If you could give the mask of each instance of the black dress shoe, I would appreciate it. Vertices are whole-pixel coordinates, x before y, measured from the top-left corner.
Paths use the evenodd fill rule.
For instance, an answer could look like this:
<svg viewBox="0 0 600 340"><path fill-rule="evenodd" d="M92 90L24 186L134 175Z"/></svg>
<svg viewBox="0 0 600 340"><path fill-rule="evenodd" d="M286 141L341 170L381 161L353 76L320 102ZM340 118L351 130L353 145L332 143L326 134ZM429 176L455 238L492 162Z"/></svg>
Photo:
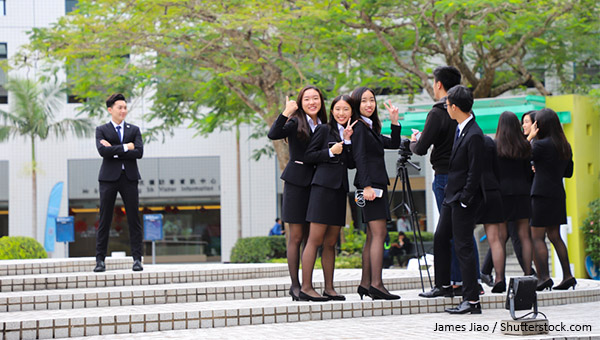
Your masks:
<svg viewBox="0 0 600 340"><path fill-rule="evenodd" d="M574 291L577 283L576 279L573 277L571 277L571 278L564 281L560 284L556 286L553 287L554 290L568 290L572 286Z"/></svg>
<svg viewBox="0 0 600 340"><path fill-rule="evenodd" d="M143 271L143 267L140 260L135 260L132 269L134 271Z"/></svg>
<svg viewBox="0 0 600 340"><path fill-rule="evenodd" d="M375 300L379 299L388 300L395 300L400 299L400 295L397 295L386 293L372 286L370 286L369 290L369 294L372 299Z"/></svg>
<svg viewBox="0 0 600 340"><path fill-rule="evenodd" d="M364 295L370 297L370 295L368 289L363 287L359 285L357 291L362 301Z"/></svg>
<svg viewBox="0 0 600 340"><path fill-rule="evenodd" d="M419 293L419 296L427 298L431 298L443 296L444 297L453 297L454 295L453 288L451 287L444 288L442 287L435 287L431 290L432 291Z"/></svg>
<svg viewBox="0 0 600 340"><path fill-rule="evenodd" d="M537 285L536 290L537 291L542 291L546 289L550 290L551 292L553 284L553 281L550 277L549 279Z"/></svg>
<svg viewBox="0 0 600 340"><path fill-rule="evenodd" d="M492 289L492 293L504 293L506 290L506 281L500 281L496 283L495 283Z"/></svg>
<svg viewBox="0 0 600 340"><path fill-rule="evenodd" d="M300 291L298 296L300 301L305 301L324 302L331 300L327 297L320 296L316 297L311 296L301 291Z"/></svg>
<svg viewBox="0 0 600 340"><path fill-rule="evenodd" d="M445 311L451 314L468 314L466 313L475 314L481 314L481 304L478 302L473 304L466 300L464 300L456 307L450 308L446 308Z"/></svg>
<svg viewBox="0 0 600 340"><path fill-rule="evenodd" d="M291 296L293 301L299 301L299 296L294 293L292 288L290 287L289 291L289 295Z"/></svg>
<svg viewBox="0 0 600 340"><path fill-rule="evenodd" d="M103 261L96 261L96 265L93 271L96 272L105 272L106 268L105 266L105 262Z"/></svg>
<svg viewBox="0 0 600 340"><path fill-rule="evenodd" d="M329 298L329 300L343 301L347 300L346 299L344 295L331 295L325 292L323 292L322 296Z"/></svg>
<svg viewBox="0 0 600 340"><path fill-rule="evenodd" d="M491 274L488 274L480 273L481 280L490 287L492 287L494 286L494 282L493 278Z"/></svg>

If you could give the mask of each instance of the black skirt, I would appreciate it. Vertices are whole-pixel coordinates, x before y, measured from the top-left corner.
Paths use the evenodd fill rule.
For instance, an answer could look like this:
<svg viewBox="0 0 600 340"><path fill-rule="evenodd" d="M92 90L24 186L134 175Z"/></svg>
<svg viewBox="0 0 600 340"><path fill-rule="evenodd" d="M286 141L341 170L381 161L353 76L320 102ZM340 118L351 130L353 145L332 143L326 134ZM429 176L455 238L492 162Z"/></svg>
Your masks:
<svg viewBox="0 0 600 340"><path fill-rule="evenodd" d="M383 219L387 221L391 221L388 198L387 185L374 185L373 188L378 188L383 190L383 194L381 198L377 198L373 201L369 201L365 200L365 205L362 209L362 218L364 223L371 221Z"/></svg>
<svg viewBox="0 0 600 340"><path fill-rule="evenodd" d="M529 219L531 216L531 199L530 195L507 195L502 197L502 201L504 212L504 217L505 221L515 221L521 219Z"/></svg>
<svg viewBox="0 0 600 340"><path fill-rule="evenodd" d="M558 198L539 196L531 196L531 203L532 214L531 219L531 226L536 227L542 227L555 226L563 224L566 224L567 220L566 215L566 203L564 198Z"/></svg>
<svg viewBox="0 0 600 340"><path fill-rule="evenodd" d="M313 185L311 189L306 218L307 221L317 223L335 226L344 226L346 218L346 202L347 198L345 190L342 188L336 190L317 185Z"/></svg>
<svg viewBox="0 0 600 340"><path fill-rule="evenodd" d="M282 210L282 221L289 223L300 224L306 223L306 214L310 195L311 187L309 186L304 187L295 185L288 182L284 183Z"/></svg>
<svg viewBox="0 0 600 340"><path fill-rule="evenodd" d="M485 224L500 223L504 222L504 215L502 197L499 190L490 190L486 192L486 200L484 204L480 207L479 214L478 224Z"/></svg>

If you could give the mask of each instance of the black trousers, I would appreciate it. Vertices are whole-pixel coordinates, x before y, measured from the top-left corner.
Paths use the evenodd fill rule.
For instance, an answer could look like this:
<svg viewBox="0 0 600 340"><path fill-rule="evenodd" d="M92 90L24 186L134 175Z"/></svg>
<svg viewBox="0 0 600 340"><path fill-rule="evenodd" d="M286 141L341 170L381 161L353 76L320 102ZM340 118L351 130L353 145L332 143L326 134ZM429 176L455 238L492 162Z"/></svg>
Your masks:
<svg viewBox="0 0 600 340"><path fill-rule="evenodd" d="M462 208L458 202L448 203L444 202L441 209L439 221L434 236L434 257L435 279L436 286L440 287L450 285L451 269L451 245L450 240L453 239L456 255L458 259L463 282L463 300L479 301L479 292L477 280L477 270L473 242L473 233L475 226L477 217L477 213L480 204L474 203L470 206L466 208ZM472 200L475 202L482 200Z"/></svg>
<svg viewBox="0 0 600 340"><path fill-rule="evenodd" d="M138 181L132 181L128 179L123 171L120 176L119 180L113 182L105 181L99 181L100 201L100 213L99 224L96 235L96 260L105 260L107 250L110 230L112 222L114 208L117 192L121 195L125 207L130 237L131 254L134 260L141 260L142 254L142 245L143 231L139 215L139 204Z"/></svg>
<svg viewBox="0 0 600 340"><path fill-rule="evenodd" d="M515 254L521 267L524 272L524 265L522 256L522 252L521 243L518 234L518 230L515 222L510 220L507 224L507 230L508 236L512 243ZM487 253L482 267L481 268L482 273L489 275L492 273L493 266L492 253L490 248Z"/></svg>

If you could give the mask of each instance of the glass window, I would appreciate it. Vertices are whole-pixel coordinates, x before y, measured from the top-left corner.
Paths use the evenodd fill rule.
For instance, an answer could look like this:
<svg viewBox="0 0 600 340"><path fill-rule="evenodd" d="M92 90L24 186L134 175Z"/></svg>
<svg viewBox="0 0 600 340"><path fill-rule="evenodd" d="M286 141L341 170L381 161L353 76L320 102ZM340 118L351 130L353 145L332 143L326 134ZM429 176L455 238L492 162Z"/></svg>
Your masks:
<svg viewBox="0 0 600 340"><path fill-rule="evenodd" d="M0 69L0 104L7 104L8 102L8 94L5 87L3 86L6 84L7 78L6 80L6 75L4 70L1 66ZM0 43L0 62L7 59L7 44L5 43ZM0 2L0 6L3 6L3 0L1 4Z"/></svg>
<svg viewBox="0 0 600 340"><path fill-rule="evenodd" d="M6 14L6 0L0 0L0 10L1 14L5 16Z"/></svg>
<svg viewBox="0 0 600 340"><path fill-rule="evenodd" d="M65 0L65 13L67 14L75 10L78 3L78 0Z"/></svg>

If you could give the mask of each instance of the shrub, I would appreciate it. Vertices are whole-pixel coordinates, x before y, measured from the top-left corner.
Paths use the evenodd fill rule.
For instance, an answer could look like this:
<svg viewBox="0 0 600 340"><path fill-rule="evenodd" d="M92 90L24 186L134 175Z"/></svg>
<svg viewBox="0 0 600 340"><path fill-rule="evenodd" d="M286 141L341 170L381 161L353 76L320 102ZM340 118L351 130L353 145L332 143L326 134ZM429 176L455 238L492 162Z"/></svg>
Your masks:
<svg viewBox="0 0 600 340"><path fill-rule="evenodd" d="M433 233L424 231L420 232L423 242L426 242L433 241L434 235ZM398 238L398 232L389 232L389 236L391 241L391 243L395 243ZM405 236L412 242L414 242L414 232L410 232L406 231L408 232L404 232Z"/></svg>
<svg viewBox="0 0 600 340"><path fill-rule="evenodd" d="M360 231L356 232L352 224L349 228L342 228L344 235L345 242L340 245L340 248L344 254L362 254L362 249L364 245L366 238L365 232Z"/></svg>
<svg viewBox="0 0 600 340"><path fill-rule="evenodd" d="M231 262L238 263L262 263L274 258L286 258L286 244L284 236L261 236L259 237L251 237L238 239L231 253Z"/></svg>
<svg viewBox="0 0 600 340"><path fill-rule="evenodd" d="M7 236L1 238L0 239L0 260L13 259L34 259L47 258L47 253L40 243L31 237L15 236L11 237Z"/></svg>
<svg viewBox="0 0 600 340"><path fill-rule="evenodd" d="M600 199L596 199L589 204L590 211L588 216L583 222L581 229L584 235L585 244L586 246L585 251L592 259L593 263L598 264L600 263Z"/></svg>

